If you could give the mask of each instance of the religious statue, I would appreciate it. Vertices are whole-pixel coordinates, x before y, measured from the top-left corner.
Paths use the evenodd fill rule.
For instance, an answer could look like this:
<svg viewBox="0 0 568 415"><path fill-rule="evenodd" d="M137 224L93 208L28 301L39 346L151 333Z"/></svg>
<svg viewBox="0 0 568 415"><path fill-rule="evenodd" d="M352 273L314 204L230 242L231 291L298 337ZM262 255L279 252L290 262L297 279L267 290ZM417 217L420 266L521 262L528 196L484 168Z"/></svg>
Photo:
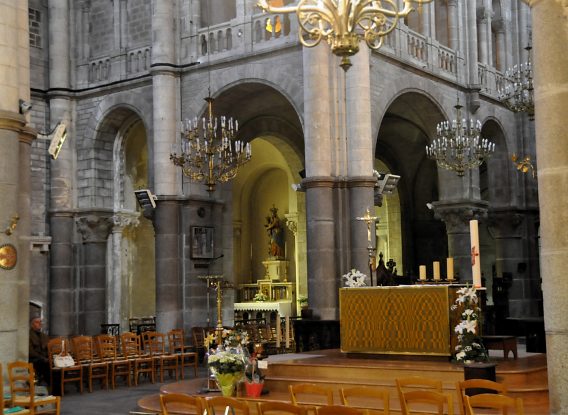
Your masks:
<svg viewBox="0 0 568 415"><path fill-rule="evenodd" d="M273 207L270 209L271 215L266 217L266 224L264 225L268 234L269 240L269 248L268 253L270 257L275 258L284 258L284 229L282 224L277 214L278 210L273 204Z"/></svg>

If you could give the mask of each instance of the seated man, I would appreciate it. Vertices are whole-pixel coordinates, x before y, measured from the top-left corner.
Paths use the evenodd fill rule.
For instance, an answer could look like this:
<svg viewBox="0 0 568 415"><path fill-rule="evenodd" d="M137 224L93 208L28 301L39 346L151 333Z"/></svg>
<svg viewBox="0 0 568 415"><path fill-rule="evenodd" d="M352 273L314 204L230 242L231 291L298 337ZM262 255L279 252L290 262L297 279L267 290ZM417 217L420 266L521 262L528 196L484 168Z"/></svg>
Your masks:
<svg viewBox="0 0 568 415"><path fill-rule="evenodd" d="M36 379L41 383L47 384L49 377L49 363L47 347L48 341L48 336L41 331L42 327L42 321L40 317L33 317L30 322L29 343L29 361L33 364L36 375Z"/></svg>

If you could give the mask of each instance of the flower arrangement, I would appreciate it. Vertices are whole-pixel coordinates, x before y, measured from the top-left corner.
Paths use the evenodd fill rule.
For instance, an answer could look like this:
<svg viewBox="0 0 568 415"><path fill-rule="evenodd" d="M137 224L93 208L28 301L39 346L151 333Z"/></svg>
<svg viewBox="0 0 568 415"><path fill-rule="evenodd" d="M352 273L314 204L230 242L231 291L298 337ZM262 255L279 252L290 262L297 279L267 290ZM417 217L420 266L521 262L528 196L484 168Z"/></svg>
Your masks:
<svg viewBox="0 0 568 415"><path fill-rule="evenodd" d="M345 286L350 288L357 287L361 287L366 286L366 281L367 276L356 269L351 269L348 273L342 276L343 279L345 279Z"/></svg>
<svg viewBox="0 0 568 415"><path fill-rule="evenodd" d="M478 334L478 326L480 309L478 306L478 298L475 287L463 287L457 291L458 297L455 302L451 307L452 310L458 310L460 313L460 321L454 329L458 336L458 344L455 350L456 352L455 357L458 362L470 363L471 362L482 362L488 360L488 354Z"/></svg>
<svg viewBox="0 0 568 415"><path fill-rule="evenodd" d="M259 302L267 301L268 299L267 295L260 291L256 293L253 298L254 301Z"/></svg>
<svg viewBox="0 0 568 415"><path fill-rule="evenodd" d="M224 350L221 350L209 355L208 360L209 367L213 369L215 374L229 374L240 373L244 372L245 366L245 362L242 354L236 353L229 351Z"/></svg>
<svg viewBox="0 0 568 415"><path fill-rule="evenodd" d="M207 336L204 341L206 347L208 348L216 346L220 346L223 348L235 348L239 346L246 346L249 340L247 332L242 330L230 329L223 329L219 338L219 331L210 332Z"/></svg>
<svg viewBox="0 0 568 415"><path fill-rule="evenodd" d="M301 307L307 307L308 305L308 297L303 295L299 295L298 298L298 303L299 303Z"/></svg>

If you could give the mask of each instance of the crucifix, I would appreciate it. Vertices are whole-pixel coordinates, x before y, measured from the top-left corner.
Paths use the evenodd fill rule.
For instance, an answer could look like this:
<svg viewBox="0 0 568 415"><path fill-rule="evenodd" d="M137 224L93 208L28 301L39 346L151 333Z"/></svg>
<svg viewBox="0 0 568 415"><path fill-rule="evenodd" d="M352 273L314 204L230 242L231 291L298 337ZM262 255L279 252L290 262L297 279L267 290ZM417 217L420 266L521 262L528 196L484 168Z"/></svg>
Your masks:
<svg viewBox="0 0 568 415"><path fill-rule="evenodd" d="M356 220L365 222L367 226L368 247L367 248L369 256L369 263L370 275L371 287L373 284L373 273L375 266L376 268L375 261L375 252L377 248L373 247L371 236L371 225L376 223L380 219L375 216L371 216L369 207L367 208L364 216L360 217L356 217Z"/></svg>
<svg viewBox="0 0 568 415"><path fill-rule="evenodd" d="M474 266L476 262L475 256L479 256L479 252L477 251L475 246L474 245L471 249L471 265Z"/></svg>

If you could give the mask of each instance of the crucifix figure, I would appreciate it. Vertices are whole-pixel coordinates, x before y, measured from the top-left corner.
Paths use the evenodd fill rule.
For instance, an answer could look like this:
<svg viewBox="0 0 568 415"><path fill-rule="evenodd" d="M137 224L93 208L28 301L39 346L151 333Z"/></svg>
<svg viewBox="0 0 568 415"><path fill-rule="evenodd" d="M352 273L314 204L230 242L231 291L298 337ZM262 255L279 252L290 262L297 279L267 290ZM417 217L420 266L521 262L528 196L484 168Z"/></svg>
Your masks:
<svg viewBox="0 0 568 415"><path fill-rule="evenodd" d="M369 247L370 248L372 247L371 240L371 224L373 224L380 219L378 217L372 216L370 215L370 211L367 207L365 215L362 217L357 217L356 220L362 221L366 222L367 226L367 232Z"/></svg>
<svg viewBox="0 0 568 415"><path fill-rule="evenodd" d="M477 251L475 246L474 245L471 249L471 265L474 266L476 261L475 257L478 256L479 256L479 252Z"/></svg>

